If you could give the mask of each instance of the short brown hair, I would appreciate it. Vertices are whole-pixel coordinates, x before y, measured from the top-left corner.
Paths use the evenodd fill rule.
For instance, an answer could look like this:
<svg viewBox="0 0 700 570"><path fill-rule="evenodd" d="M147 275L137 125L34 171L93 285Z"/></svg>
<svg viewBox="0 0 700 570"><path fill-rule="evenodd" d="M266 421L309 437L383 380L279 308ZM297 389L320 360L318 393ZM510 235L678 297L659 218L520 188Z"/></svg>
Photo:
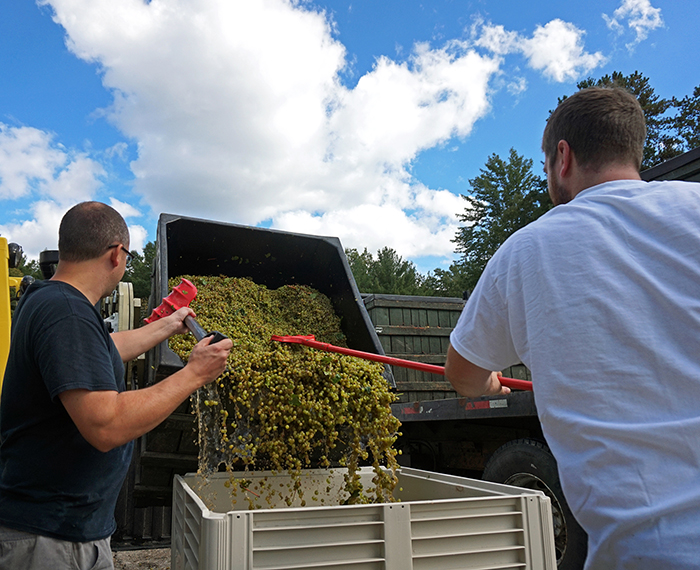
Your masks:
<svg viewBox="0 0 700 570"><path fill-rule="evenodd" d="M111 207L103 203L90 201L80 203L70 209L63 217L59 229L59 260L72 261L84 261L97 258L104 254L108 247L116 243L129 244L129 233L126 223L120 214Z"/></svg>
<svg viewBox="0 0 700 570"><path fill-rule="evenodd" d="M542 148L548 161L553 160L560 140L567 141L580 167L597 169L610 163L631 164L640 170L646 135L646 128L644 114L638 101L630 92L618 87L591 87L580 91L562 101L548 119L542 141Z"/></svg>

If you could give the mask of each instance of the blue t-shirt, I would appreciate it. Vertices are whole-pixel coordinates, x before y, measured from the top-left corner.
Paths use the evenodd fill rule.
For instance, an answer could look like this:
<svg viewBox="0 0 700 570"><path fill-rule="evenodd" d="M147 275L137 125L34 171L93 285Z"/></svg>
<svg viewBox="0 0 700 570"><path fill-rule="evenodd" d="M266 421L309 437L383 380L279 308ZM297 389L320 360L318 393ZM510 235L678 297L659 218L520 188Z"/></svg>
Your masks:
<svg viewBox="0 0 700 570"><path fill-rule="evenodd" d="M16 529L65 540L84 542L109 537L115 530L114 510L118 494L131 459L132 442L103 454L84 439L60 401L59 394L70 389L125 391L123 363L98 311L79 290L63 282L45 281L33 284L23 296L14 314L10 350L0 401L0 524Z"/></svg>

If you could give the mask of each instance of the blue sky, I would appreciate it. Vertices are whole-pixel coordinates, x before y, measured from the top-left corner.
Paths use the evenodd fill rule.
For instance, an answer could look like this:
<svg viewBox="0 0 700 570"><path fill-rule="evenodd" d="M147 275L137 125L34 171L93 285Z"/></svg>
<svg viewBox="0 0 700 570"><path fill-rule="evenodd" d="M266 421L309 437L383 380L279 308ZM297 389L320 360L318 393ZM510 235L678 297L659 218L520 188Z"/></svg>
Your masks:
<svg viewBox="0 0 700 570"><path fill-rule="evenodd" d="M466 202L460 198L493 152L505 158L511 146L541 167L540 137L548 111L584 77L639 70L662 97L689 95L700 82L699 5L696 0L591 0L586 2L413 0L246 1L216 0L3 0L0 9L0 234L21 244L30 258L56 246L58 222L65 211L80 200L94 199L113 204L128 220L134 250L154 239L158 215L163 212L320 235L339 236L344 246L375 251L389 245L424 272L448 265L454 257L452 240Z"/></svg>

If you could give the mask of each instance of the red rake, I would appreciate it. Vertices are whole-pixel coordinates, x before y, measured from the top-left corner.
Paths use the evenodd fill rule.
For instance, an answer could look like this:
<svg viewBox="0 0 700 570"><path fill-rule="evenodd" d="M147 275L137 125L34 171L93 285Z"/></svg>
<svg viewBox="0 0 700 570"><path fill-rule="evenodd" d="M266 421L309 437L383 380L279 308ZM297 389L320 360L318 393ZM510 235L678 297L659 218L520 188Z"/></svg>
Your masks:
<svg viewBox="0 0 700 570"><path fill-rule="evenodd" d="M169 295L163 299L161 305L154 309L149 317L143 320L149 324L161 318L166 317L183 307L188 307L197 295L197 288L192 282L182 277L180 284L174 287ZM200 326L198 322L189 314L184 320L185 324L195 337L198 342L208 336L213 336L210 345L229 337L217 331L208 332Z"/></svg>
<svg viewBox="0 0 700 570"><path fill-rule="evenodd" d="M314 335L290 335L286 336L278 335L272 335L271 340L280 342L300 344L328 352L334 352L359 358L378 362L427 372L441 375L445 375L445 369L441 366L434 365L375 354L337 346L315 340ZM500 377L501 384L513 389L526 390L532 391L532 382L528 381L504 377Z"/></svg>

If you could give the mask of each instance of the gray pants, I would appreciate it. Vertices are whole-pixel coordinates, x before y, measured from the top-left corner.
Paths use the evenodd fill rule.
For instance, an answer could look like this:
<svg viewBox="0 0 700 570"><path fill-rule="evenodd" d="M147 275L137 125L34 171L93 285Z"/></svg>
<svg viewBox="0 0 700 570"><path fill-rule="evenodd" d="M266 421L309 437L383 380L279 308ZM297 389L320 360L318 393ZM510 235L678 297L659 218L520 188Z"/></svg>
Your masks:
<svg viewBox="0 0 700 570"><path fill-rule="evenodd" d="M30 533L15 530L0 526L0 570L114 570L109 538L97 541L81 543L60 540Z"/></svg>

